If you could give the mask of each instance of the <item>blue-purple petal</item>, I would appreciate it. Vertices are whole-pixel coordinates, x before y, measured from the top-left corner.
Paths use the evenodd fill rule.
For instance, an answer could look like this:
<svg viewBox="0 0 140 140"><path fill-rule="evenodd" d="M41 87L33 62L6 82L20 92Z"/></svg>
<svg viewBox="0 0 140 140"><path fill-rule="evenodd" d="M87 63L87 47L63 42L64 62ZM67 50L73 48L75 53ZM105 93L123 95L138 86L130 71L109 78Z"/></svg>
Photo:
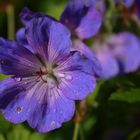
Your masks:
<svg viewBox="0 0 140 140"><path fill-rule="evenodd" d="M94 74L93 71L92 62L84 56L82 55L78 52L73 52L70 57L61 64L60 64L58 68L57 68L55 73L57 73L57 77L59 77L61 82L59 87L64 93L67 97L73 100L81 100L85 98L88 94L92 93L95 88L96 84L95 72Z"/></svg>
<svg viewBox="0 0 140 140"><path fill-rule="evenodd" d="M13 46L13 41L11 44L10 42L5 40L5 42L4 44L0 46L0 62L1 72L8 75L23 76L31 75L37 72L35 71L40 69L40 64L35 56L30 51L23 47L22 47L16 43L15 42Z"/></svg>
<svg viewBox="0 0 140 140"><path fill-rule="evenodd" d="M112 51L113 55L115 56L118 61L118 62L120 65L121 73L125 73L125 72L127 73L136 71L139 67L140 63L140 42L138 38L133 34L129 32L124 32L120 33L118 35L114 35L113 37L109 39L109 46Z"/></svg>
<svg viewBox="0 0 140 140"><path fill-rule="evenodd" d="M33 50L29 44L28 43L25 33L25 28L22 28L18 30L16 34L16 38L18 43L22 46L23 46L28 49L32 52L33 52Z"/></svg>
<svg viewBox="0 0 140 140"><path fill-rule="evenodd" d="M20 16L20 18L22 22L25 26L29 25L32 20L32 19L42 17L47 17L55 21L56 21L54 18L48 15L43 14L45 13L37 12L33 12L27 7L26 7L21 11Z"/></svg>
<svg viewBox="0 0 140 140"><path fill-rule="evenodd" d="M90 38L96 34L97 34L101 26L102 21L101 16L97 10L92 8L91 7L88 11L87 15L84 17L83 18L81 21L80 25L77 27L75 31L77 35L80 39L86 39Z"/></svg>
<svg viewBox="0 0 140 140"><path fill-rule="evenodd" d="M38 103L34 104L34 110L30 116L27 121L31 127L36 129L39 133L40 132L44 133L55 129L61 127L62 123L67 121L71 119L74 114L75 106L74 101L71 100L64 96L63 92L59 89L57 87L53 89L49 89L45 84L41 86L41 88L36 92L40 93L41 90L42 94L38 94L38 96L37 98L39 99Z"/></svg>
<svg viewBox="0 0 140 140"><path fill-rule="evenodd" d="M82 54L90 60L92 61L93 70L93 74L94 72L96 76L100 76L101 74L101 70L102 72L101 66L99 62L95 56L94 52L87 46L82 42L79 40L75 40L73 43L73 48L71 49L76 50L80 52L82 53L80 54Z"/></svg>
<svg viewBox="0 0 140 140"><path fill-rule="evenodd" d="M21 11L20 16L20 18L23 24L27 26L31 21L32 19L36 17L37 19L37 17L41 17L45 15L42 13L37 12L37 13L32 12L28 7L26 7Z"/></svg>
<svg viewBox="0 0 140 140"><path fill-rule="evenodd" d="M26 30L26 34L27 38L29 44L37 55L48 63L56 63L62 59L70 53L71 42L70 37L70 33L67 28L62 25L61 23L57 22L54 21L46 17L42 17L44 18L37 18L33 19L31 23L29 25Z"/></svg>
<svg viewBox="0 0 140 140"><path fill-rule="evenodd" d="M102 69L102 71L100 77L102 79L109 79L117 75L118 73L119 75L119 67L118 63L116 59L111 52L107 47L106 45L106 47L102 46L103 47L97 46L99 47L94 47L93 50L95 54L101 65Z"/></svg>
<svg viewBox="0 0 140 140"><path fill-rule="evenodd" d="M102 20L101 16L98 11L94 8L92 4L90 6L91 1L87 1L87 4L85 1L81 1L78 0L74 1L70 1L66 7L61 17L61 22L64 24L74 33L81 39L85 39L89 38L93 36L98 32L102 22Z"/></svg>
<svg viewBox="0 0 140 140"><path fill-rule="evenodd" d="M29 115L32 110L32 104L34 104L34 100L30 98L32 96L27 94L30 91L26 90L30 88L35 84L34 81L34 77L30 82L26 79L25 81L25 79L19 80L19 78L9 78L5 80L4 79L1 83L0 81L0 109L6 119L11 122L16 124L19 123L23 122L27 119ZM27 84L24 83L27 82Z"/></svg>

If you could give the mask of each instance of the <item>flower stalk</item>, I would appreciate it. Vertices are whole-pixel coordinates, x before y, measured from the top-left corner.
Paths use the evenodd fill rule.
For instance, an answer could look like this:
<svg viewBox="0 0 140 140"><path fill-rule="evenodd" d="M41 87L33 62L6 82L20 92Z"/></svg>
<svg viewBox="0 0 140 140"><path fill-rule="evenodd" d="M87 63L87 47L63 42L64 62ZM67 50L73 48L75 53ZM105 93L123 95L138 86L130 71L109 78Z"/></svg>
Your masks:
<svg viewBox="0 0 140 140"><path fill-rule="evenodd" d="M7 18L7 25L8 35L8 39L13 40L14 40L15 36L15 20L14 9L13 5L9 4L6 8Z"/></svg>

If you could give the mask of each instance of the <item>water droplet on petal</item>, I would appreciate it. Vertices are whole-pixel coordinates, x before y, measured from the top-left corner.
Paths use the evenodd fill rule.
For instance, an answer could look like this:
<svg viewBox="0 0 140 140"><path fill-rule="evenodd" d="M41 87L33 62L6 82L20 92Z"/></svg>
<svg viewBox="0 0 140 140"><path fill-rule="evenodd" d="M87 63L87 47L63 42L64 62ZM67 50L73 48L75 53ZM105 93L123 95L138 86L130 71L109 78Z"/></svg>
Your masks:
<svg viewBox="0 0 140 140"><path fill-rule="evenodd" d="M51 124L51 125L54 129L55 125L55 121L52 121Z"/></svg>
<svg viewBox="0 0 140 140"><path fill-rule="evenodd" d="M60 73L57 75L61 78L64 78L65 76L65 74L64 73Z"/></svg>
<svg viewBox="0 0 140 140"><path fill-rule="evenodd" d="M16 109L16 111L18 114L22 111L22 107L18 106Z"/></svg>
<svg viewBox="0 0 140 140"><path fill-rule="evenodd" d="M20 77L15 77L14 79L18 82L19 82L23 79Z"/></svg>
<svg viewBox="0 0 140 140"><path fill-rule="evenodd" d="M67 75L65 76L66 80L72 80L72 76L71 75Z"/></svg>
<svg viewBox="0 0 140 140"><path fill-rule="evenodd" d="M2 65L5 65L9 62L5 59L1 59L0 62Z"/></svg>

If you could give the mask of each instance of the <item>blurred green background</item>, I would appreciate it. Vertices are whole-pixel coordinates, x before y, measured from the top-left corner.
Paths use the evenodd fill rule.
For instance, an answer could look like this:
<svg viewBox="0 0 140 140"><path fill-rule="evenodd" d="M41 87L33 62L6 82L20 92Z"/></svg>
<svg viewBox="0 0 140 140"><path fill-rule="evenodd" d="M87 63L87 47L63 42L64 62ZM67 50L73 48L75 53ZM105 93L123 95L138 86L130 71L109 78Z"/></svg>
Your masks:
<svg viewBox="0 0 140 140"><path fill-rule="evenodd" d="M84 115L80 124L78 136L78 140L140 140L140 76L139 72L119 77L117 77L107 81L99 81L95 92L90 95L86 100L86 104L83 109ZM19 18L19 14L22 9L27 5L31 10L36 11L40 11L48 14L58 19L60 16L67 2L66 0L10 0L12 1L4 0L0 0L0 36L8 38L8 27L15 22L15 31L17 31L22 25ZM0 140L72 140L74 128L75 123L73 118L70 122L63 124L62 128L53 131L46 134L40 134L31 129L26 122L22 124L18 125L14 125L8 122L3 118L0 113ZM133 28L133 22L128 22L125 26L119 24L119 20L114 20L113 23L109 20L109 25L113 26L112 32L118 32L124 29L135 32L138 36L140 33L140 29ZM14 7L14 22L10 21L8 22L6 6L10 4ZM6 77L1 74L0 77L0 81ZM106 30L103 29L101 32L106 34Z"/></svg>

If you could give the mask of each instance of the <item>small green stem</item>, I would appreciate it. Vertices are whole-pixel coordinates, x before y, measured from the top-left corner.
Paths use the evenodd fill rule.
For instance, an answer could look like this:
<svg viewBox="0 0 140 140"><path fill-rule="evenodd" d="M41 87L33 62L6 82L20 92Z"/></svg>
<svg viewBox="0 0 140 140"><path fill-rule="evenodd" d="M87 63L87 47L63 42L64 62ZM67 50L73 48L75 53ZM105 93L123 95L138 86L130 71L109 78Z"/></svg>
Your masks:
<svg viewBox="0 0 140 140"><path fill-rule="evenodd" d="M6 9L7 17L7 25L8 35L8 39L13 40L14 40L15 36L15 21L14 8L11 4L9 4Z"/></svg>
<svg viewBox="0 0 140 140"><path fill-rule="evenodd" d="M80 136L81 140L85 140L84 133L83 134L83 129L84 128L80 127Z"/></svg>
<svg viewBox="0 0 140 140"><path fill-rule="evenodd" d="M80 125L79 123L75 123L74 134L73 135L73 139L71 140L77 140L78 138L79 131Z"/></svg>

